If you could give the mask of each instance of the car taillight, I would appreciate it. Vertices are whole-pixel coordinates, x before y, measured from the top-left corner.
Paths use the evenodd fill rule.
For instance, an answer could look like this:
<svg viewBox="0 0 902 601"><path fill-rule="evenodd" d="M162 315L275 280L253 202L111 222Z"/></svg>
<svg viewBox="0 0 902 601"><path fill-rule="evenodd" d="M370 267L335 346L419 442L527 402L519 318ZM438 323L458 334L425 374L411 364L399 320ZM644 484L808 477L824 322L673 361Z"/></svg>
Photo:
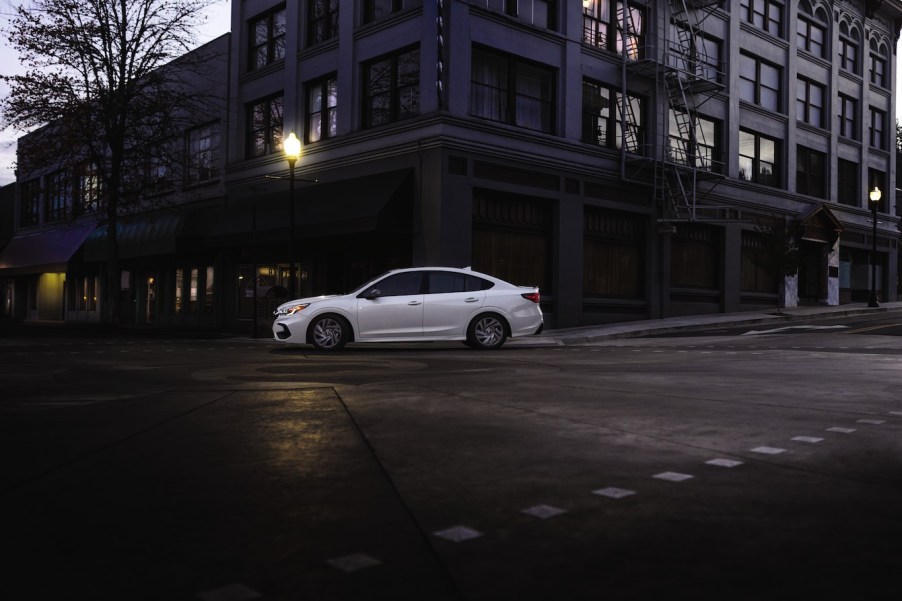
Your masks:
<svg viewBox="0 0 902 601"><path fill-rule="evenodd" d="M540 294L537 290L536 292L526 293L520 294L523 298L536 303L540 303Z"/></svg>

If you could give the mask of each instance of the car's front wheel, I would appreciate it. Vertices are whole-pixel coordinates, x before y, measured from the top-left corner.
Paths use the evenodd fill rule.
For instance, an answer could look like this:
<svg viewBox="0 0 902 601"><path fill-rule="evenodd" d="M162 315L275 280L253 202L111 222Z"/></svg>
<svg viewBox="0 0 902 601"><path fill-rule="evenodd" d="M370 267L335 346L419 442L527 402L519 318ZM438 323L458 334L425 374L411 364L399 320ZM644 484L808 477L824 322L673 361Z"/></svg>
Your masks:
<svg viewBox="0 0 902 601"><path fill-rule="evenodd" d="M500 348L505 342L507 335L504 322L499 316L492 314L483 314L478 316L470 323L467 333L467 344L473 348L487 350Z"/></svg>
<svg viewBox="0 0 902 601"><path fill-rule="evenodd" d="M311 331L310 340L314 347L320 350L329 351L336 351L342 349L349 340L351 333L350 324L342 317L330 315L325 315L315 319L311 326Z"/></svg>

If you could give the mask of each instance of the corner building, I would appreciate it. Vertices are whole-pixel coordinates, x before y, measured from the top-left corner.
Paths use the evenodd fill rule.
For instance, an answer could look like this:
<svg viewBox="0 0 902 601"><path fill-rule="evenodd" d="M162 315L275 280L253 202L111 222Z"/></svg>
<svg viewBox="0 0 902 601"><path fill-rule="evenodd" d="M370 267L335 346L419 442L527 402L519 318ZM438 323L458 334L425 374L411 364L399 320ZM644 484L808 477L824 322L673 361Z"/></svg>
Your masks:
<svg viewBox="0 0 902 601"><path fill-rule="evenodd" d="M286 286L293 261L301 294L342 290L388 267L434 264L471 267L517 283L540 285L548 322L554 327L812 303L835 304L868 300L874 215L868 192L876 186L883 192L877 208L877 291L881 300L897 299L897 219L895 211L895 46L902 20L902 2L737 0L732 2L667 1L335 0L246 0L232 4L231 97L235 115L230 124L224 216L210 239L236 268L238 321L249 319L247 281ZM289 172L280 142L292 131L304 142L295 171L293 242ZM785 241L798 251L785 266L777 247Z"/></svg>

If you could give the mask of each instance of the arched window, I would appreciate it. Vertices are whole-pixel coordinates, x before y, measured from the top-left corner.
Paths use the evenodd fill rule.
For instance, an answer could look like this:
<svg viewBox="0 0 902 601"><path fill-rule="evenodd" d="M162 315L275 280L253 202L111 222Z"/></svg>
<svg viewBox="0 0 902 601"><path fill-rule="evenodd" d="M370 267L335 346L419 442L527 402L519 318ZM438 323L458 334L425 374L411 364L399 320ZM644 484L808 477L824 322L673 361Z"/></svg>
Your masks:
<svg viewBox="0 0 902 601"><path fill-rule="evenodd" d="M861 38L858 29L843 21L840 26L838 57L841 68L852 73L859 73L859 51Z"/></svg>
<svg viewBox="0 0 902 601"><path fill-rule="evenodd" d="M871 84L879 86L883 88L887 88L888 79L887 75L888 65L888 53L886 45L877 41L876 39L870 39L869 77Z"/></svg>
<svg viewBox="0 0 902 601"><path fill-rule="evenodd" d="M800 0L797 24L797 47L820 58L826 58L827 48L827 26L828 20L823 8L813 9L809 0Z"/></svg>

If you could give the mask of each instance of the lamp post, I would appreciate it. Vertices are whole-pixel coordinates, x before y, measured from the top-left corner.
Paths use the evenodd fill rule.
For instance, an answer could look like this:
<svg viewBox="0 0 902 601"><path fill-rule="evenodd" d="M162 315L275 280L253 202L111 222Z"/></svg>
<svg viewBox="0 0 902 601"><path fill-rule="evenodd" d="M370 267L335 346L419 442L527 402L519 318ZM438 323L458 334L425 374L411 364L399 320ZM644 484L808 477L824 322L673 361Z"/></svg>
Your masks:
<svg viewBox="0 0 902 601"><path fill-rule="evenodd" d="M284 153L289 165L289 192L290 214L290 244L289 248L290 258L289 289L289 298L293 299L298 297L296 282L296 269L295 260L296 256L295 231L295 165L301 153L301 142L294 132L290 132L288 136L283 143L283 147Z"/></svg>
<svg viewBox="0 0 902 601"><path fill-rule="evenodd" d="M871 269L871 283L868 307L879 307L876 290L877 256L877 212L882 193L879 187L875 186L869 193L869 199L872 206L873 229L872 234Z"/></svg>

